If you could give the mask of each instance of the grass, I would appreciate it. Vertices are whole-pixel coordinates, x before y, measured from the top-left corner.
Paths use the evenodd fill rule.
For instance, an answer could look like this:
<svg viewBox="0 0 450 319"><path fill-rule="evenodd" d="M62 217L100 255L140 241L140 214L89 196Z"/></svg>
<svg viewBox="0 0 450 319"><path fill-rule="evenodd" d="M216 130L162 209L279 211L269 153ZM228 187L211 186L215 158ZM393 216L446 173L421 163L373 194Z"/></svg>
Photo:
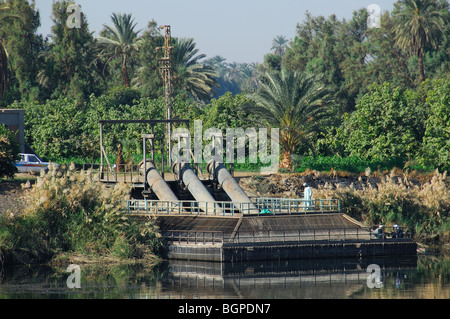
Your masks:
<svg viewBox="0 0 450 319"><path fill-rule="evenodd" d="M128 218L123 212L124 204L129 195L127 186L119 183L114 187L109 187L93 179L93 174L89 171L76 172L73 166L67 170L59 171L52 170L38 177L36 181L31 187L29 183L25 198L25 209L16 215L8 214L0 218L0 256L4 256L8 263L35 263L46 262L61 254L81 254L87 256L110 256L121 259L143 258L147 254L158 255L162 250L162 241L153 220L149 219L143 222Z"/></svg>
<svg viewBox="0 0 450 319"><path fill-rule="evenodd" d="M7 182L22 183L26 183L31 181L35 181L37 178L37 176L36 175L26 174L20 174L19 176L17 175L14 176L14 178L0 178L0 183Z"/></svg>
<svg viewBox="0 0 450 319"><path fill-rule="evenodd" d="M386 225L401 224L413 229L416 241L426 243L448 243L450 239L450 189L446 186L447 173L434 172L429 180L420 184L413 183L410 179L408 174L398 175L398 170L393 169L390 174L383 176L375 187L370 184L362 189L356 189L352 186L332 188L326 185L315 191L315 198L335 198L340 199L343 212L369 225L382 224ZM368 178L372 177L368 174Z"/></svg>
<svg viewBox="0 0 450 319"><path fill-rule="evenodd" d="M415 240L422 244L438 245L450 243L450 195L449 178L446 172L435 171L431 173L426 173L395 168L385 173L368 169L363 173L351 173L344 171L334 171L333 174L309 170L298 174L283 174L271 176L264 176L256 175L244 181L244 186L250 191L261 196L295 198L302 198L303 185L305 181L313 183L313 199L328 199L333 198L341 200L341 211L346 214L367 225L377 225L382 224L389 227L395 224L405 226L405 231L410 230Z"/></svg>
<svg viewBox="0 0 450 319"><path fill-rule="evenodd" d="M369 167L371 171L388 171L397 168L421 172L432 172L435 168L422 165L416 161L412 160L397 158L380 161L371 161L362 159L355 157L321 156L316 157L306 156L302 157L294 156L292 173L301 173L310 170L314 170L322 172L339 171L344 171L352 173L364 173ZM245 163L234 163L234 169L237 171L243 171L254 172L258 171L263 167L269 166L271 164L262 164L258 159L258 163L249 163L247 158ZM54 162L61 164L74 163L78 165L89 163L100 164L100 159L95 160L76 157L71 158L54 160ZM133 155L130 159L136 164L143 160L143 155ZM116 156L109 156L108 158L110 163L116 163ZM159 163L161 158L157 153L154 159ZM166 164L167 170L171 169ZM282 170L283 173L289 173L289 172ZM202 165L206 166L207 162Z"/></svg>
<svg viewBox="0 0 450 319"><path fill-rule="evenodd" d="M74 254L93 257L100 256L122 259L142 258L146 253L155 256L161 253L162 242L154 223L150 219L143 223L128 219L121 211L125 199L129 196L127 187L119 184L111 188L93 180L92 171L75 171L73 166L68 169L57 172L51 171L41 176L19 177L17 181L26 182L34 181L33 186L29 186L27 198L27 209L16 216L0 217L0 262L4 258L18 263L44 262L59 256ZM431 178L419 185L413 183L410 178L422 174L430 169L424 167L422 171L411 170L415 163L401 161L369 162L354 158L321 157L315 158L304 157L295 161L295 172L332 171L340 176L351 175L381 178L381 182L374 186L369 185L363 189L356 189L352 187L321 187L314 192L315 198L336 198L341 200L343 212L367 224L401 224L413 229L416 241L425 243L450 242L450 192L446 184L447 174L437 171L431 174ZM235 171L257 171L264 165L246 163L234 165ZM381 173L389 169L391 174ZM400 165L405 169L397 169ZM140 158L134 158L135 163ZM79 158L79 163L85 162Z"/></svg>
<svg viewBox="0 0 450 319"><path fill-rule="evenodd" d="M410 161L403 159L396 158L382 161L371 161L362 159L355 157L346 157L344 158L336 156L320 156L316 157L300 157L294 161L294 172L301 173L307 170L315 170L323 172L338 171L345 171L353 173L364 173L369 167L371 171L381 171L390 170L394 168L398 168L426 172L434 171L434 168L423 166L414 161Z"/></svg>

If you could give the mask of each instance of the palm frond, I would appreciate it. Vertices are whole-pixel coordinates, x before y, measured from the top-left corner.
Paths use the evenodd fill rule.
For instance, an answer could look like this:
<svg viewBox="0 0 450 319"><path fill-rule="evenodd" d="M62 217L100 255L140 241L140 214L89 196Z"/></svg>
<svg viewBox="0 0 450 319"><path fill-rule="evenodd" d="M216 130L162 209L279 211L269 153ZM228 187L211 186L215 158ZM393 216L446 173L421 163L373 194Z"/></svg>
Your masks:
<svg viewBox="0 0 450 319"><path fill-rule="evenodd" d="M294 152L303 139L318 130L323 125L323 121L330 115L329 106L329 92L323 85L319 84L319 79L315 76L303 73L282 71L280 72L267 72L262 76L260 88L256 93L247 96L253 101L253 104L246 106L246 111L254 115L257 120L262 124L275 128L279 128L281 141L284 150L290 153Z"/></svg>
<svg viewBox="0 0 450 319"><path fill-rule="evenodd" d="M138 53L141 41L138 37L140 31L135 31L136 24L132 18L131 14L119 14L113 13L111 16L113 26L104 25L107 36L102 36L97 38L98 48L98 55L100 59L105 59L104 68L106 68L109 62L114 59L120 58L122 62L122 72L123 82L126 87L130 87L130 81L128 73L128 63L132 61L136 52Z"/></svg>
<svg viewBox="0 0 450 319"><path fill-rule="evenodd" d="M196 48L196 44L192 38L182 38L180 39L174 39L174 47L172 60L176 81L176 85L181 89L187 91L198 103L203 103L209 100L214 93L214 87L217 87L217 73L211 64L201 63L201 60L207 56L203 54L199 54L199 49Z"/></svg>

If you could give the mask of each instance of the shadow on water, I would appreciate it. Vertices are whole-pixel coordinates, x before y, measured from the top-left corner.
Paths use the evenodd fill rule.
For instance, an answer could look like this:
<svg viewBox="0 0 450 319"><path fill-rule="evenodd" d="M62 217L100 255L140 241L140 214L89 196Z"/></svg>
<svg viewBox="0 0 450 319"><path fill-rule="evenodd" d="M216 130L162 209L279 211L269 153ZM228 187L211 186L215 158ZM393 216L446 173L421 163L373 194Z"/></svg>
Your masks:
<svg viewBox="0 0 450 319"><path fill-rule="evenodd" d="M450 272L449 258L420 256L407 258L324 259L237 263L221 263L174 261L163 262L150 267L142 264L103 266L80 266L80 289L69 289L67 282L70 274L64 269L37 266L6 268L0 278L0 298L39 298L100 299L125 298L129 299L154 298L164 299L231 298L259 299L352 298L450 298L449 276ZM367 280L370 274L366 271L370 264L379 266L382 286L378 288L368 288Z"/></svg>

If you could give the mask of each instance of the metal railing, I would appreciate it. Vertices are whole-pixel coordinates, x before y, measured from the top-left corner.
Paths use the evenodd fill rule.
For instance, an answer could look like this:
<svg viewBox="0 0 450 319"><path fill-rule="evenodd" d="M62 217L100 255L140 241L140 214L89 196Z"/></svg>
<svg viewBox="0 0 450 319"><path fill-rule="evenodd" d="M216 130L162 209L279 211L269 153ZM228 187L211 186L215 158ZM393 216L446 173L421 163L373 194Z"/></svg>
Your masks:
<svg viewBox="0 0 450 319"><path fill-rule="evenodd" d="M169 242L173 244L178 243L176 244L199 245L209 245L224 244L224 236L223 232L217 231L202 231L200 232L196 231L165 231L163 234L164 239Z"/></svg>
<svg viewBox="0 0 450 319"><path fill-rule="evenodd" d="M259 210L252 209L252 205L248 203L233 204L232 202L219 201L215 202L182 201L171 201L149 200L131 200L127 202L127 214L143 215L147 214L154 215L186 215L221 216L240 216L243 214L259 214Z"/></svg>
<svg viewBox="0 0 450 319"><path fill-rule="evenodd" d="M108 183L116 183L120 182L127 183L144 183L144 178L140 172L140 165L136 164L116 164L112 165L88 164L83 164L83 170L92 169L93 173L97 174L100 181Z"/></svg>
<svg viewBox="0 0 450 319"><path fill-rule="evenodd" d="M273 198L261 197L263 198L254 198L255 204L260 210L267 209L273 214L281 213L284 214L301 213L305 213L312 212L317 213L340 212L340 200L336 199L315 199L311 200L299 199Z"/></svg>
<svg viewBox="0 0 450 319"><path fill-rule="evenodd" d="M294 243L307 242L338 241L361 240L370 240L374 238L370 231L364 228L345 228L341 229L317 229L299 230L265 231L243 232L237 232L234 237L227 238L227 241L231 243Z"/></svg>
<svg viewBox="0 0 450 319"><path fill-rule="evenodd" d="M296 214L310 214L340 212L340 200L334 199L322 199L312 200L269 198L260 198L251 203L234 203L227 201L206 202L190 201L171 201L149 200L131 200L127 202L127 213L140 215L144 214L157 215L194 215L217 216L265 215Z"/></svg>

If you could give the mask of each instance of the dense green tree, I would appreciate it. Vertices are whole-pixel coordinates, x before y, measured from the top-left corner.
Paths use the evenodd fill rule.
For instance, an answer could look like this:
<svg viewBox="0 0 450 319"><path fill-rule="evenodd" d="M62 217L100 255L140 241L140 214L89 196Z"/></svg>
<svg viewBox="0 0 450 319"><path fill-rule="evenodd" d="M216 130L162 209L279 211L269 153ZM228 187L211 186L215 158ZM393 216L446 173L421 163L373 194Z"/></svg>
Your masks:
<svg viewBox="0 0 450 319"><path fill-rule="evenodd" d="M387 11L382 15L380 28L367 28L367 11L364 7L354 12L350 20L339 20L333 15L327 18L320 16L314 17L307 11L305 21L297 26L297 34L286 50L286 54L282 62L283 68L293 71L306 71L324 75L325 85L335 92L336 102L335 107L343 112L352 112L358 99L368 92L368 87L373 83L389 82L393 85L408 88L415 88L419 83L416 79L420 77L418 56L411 53L412 44L406 41L413 38L412 32L417 29L408 25L407 14L413 13L413 17L420 16L415 21L417 28L428 29L420 34L428 35L423 48L423 69L427 76L431 78L441 77L448 73L450 67L449 30L450 13L448 7L448 2L444 0L420 0L422 10L417 13L406 8L405 2L412 3L411 1L399 1L391 14ZM436 30L438 25L442 32Z"/></svg>
<svg viewBox="0 0 450 319"><path fill-rule="evenodd" d="M0 38L0 98L5 92L7 87L8 73L8 51L6 45L6 40L3 35ZM3 25L8 18L12 17L8 13L9 9L10 9L7 3L0 3L0 21Z"/></svg>
<svg viewBox="0 0 450 319"><path fill-rule="evenodd" d="M435 48L428 46L427 50L424 57L424 66L426 74L429 78L434 79L443 78L447 76L450 72L450 3L446 0L438 0L437 7L443 20L445 25L442 31L442 35L438 44L437 48Z"/></svg>
<svg viewBox="0 0 450 319"><path fill-rule="evenodd" d="M17 171L16 167L14 165L15 161L19 160L19 146L15 140L15 137L10 130L6 129L4 125L0 125L0 178L5 177L12 178Z"/></svg>
<svg viewBox="0 0 450 319"><path fill-rule="evenodd" d="M335 61L339 61L339 68L335 70L335 82L338 86L337 89L345 105L342 111L354 109L352 105L361 93L368 85L372 83L373 79L369 74L368 69L370 66L371 54L369 48L368 32L367 23L367 10L361 9L353 12L352 20L343 22L339 27L332 45L334 54L338 57Z"/></svg>
<svg viewBox="0 0 450 319"><path fill-rule="evenodd" d="M253 103L248 105L246 109L252 115L262 124L268 125L273 128L280 128L280 143L283 149L282 162L280 168L292 169L292 161L291 157L302 143L307 144L319 130L322 125L329 114L329 92L317 77L305 73L281 71L279 72L265 73L261 81L260 89L255 93L248 96Z"/></svg>
<svg viewBox="0 0 450 319"><path fill-rule="evenodd" d="M436 0L399 0L395 5L395 9L394 17L396 24L395 28L396 38L396 42L403 50L411 52L418 60L419 84L425 80L424 57L428 46L435 48L437 47L443 30L445 25L438 8Z"/></svg>
<svg viewBox="0 0 450 319"><path fill-rule="evenodd" d="M204 122L203 127L206 128L214 127L224 131L228 128L246 128L251 126L252 122L249 118L250 114L246 111L246 107L251 101L243 94L233 96L231 92L228 92L216 99L212 99L210 104L205 109L207 115Z"/></svg>
<svg viewBox="0 0 450 319"><path fill-rule="evenodd" d="M372 83L379 83L388 82L395 86L401 86L405 88L414 88L416 85L414 79L414 71L410 67L408 56L402 49L397 46L395 39L394 22L390 14L387 12L382 15L381 22L381 28L375 28L368 30L368 42L367 40L368 53L370 58L367 64L366 72L362 75L367 79L363 86L366 90L361 93L366 94L368 86Z"/></svg>
<svg viewBox="0 0 450 319"><path fill-rule="evenodd" d="M347 151L350 156L355 156L369 160L385 160L395 158L403 159L417 156L420 148L420 134L421 126L419 122L424 120L419 111L412 105L408 103L407 92L398 87L394 88L388 82L381 85L372 85L367 93L361 98L356 106L356 111L344 117L343 129L341 139L346 146Z"/></svg>
<svg viewBox="0 0 450 319"><path fill-rule="evenodd" d="M426 121L426 128L423 141L423 159L426 164L441 168L443 170L450 170L450 82L448 78L434 81L432 90L428 91L426 102L430 107L430 114Z"/></svg>
<svg viewBox="0 0 450 319"><path fill-rule="evenodd" d="M323 83L335 94L335 107L344 111L351 111L354 107L354 98L348 95L343 84L344 79L342 73L341 64L348 54L348 47L338 53L338 47L341 41L340 36L342 32L342 26L345 22L337 19L334 14L326 18L322 16L313 17L310 12L306 12L306 19L304 23L297 25L297 34L292 42L286 51L286 55L283 60L283 67L289 71L306 72L321 75Z"/></svg>
<svg viewBox="0 0 450 319"><path fill-rule="evenodd" d="M40 24L39 19L39 14L34 7L34 0L30 3L26 0L8 0L0 5L0 53L1 59L0 64L1 72L0 97L2 89L5 94L3 104L10 103L15 99L22 98L28 98L32 99L39 97L39 89L37 85L36 78L40 61L37 56L42 47L42 36L35 34ZM8 86L6 89L5 84Z"/></svg>
<svg viewBox="0 0 450 319"><path fill-rule="evenodd" d="M134 89L121 87L117 88L106 94L96 97L92 96L86 111L86 120L82 130L86 133L86 139L90 140L89 145L94 145L91 153L93 158L99 158L99 145L100 139L99 120L124 120L147 119L160 119L164 118L165 103L163 98L153 99L145 97L141 97L139 91ZM126 144L127 151L133 154L142 154L142 140L141 133L149 131L149 126L141 124L118 124L116 125L105 125L103 138L105 148L108 154L117 154L117 148L119 144ZM164 129L164 125L156 127L156 135L162 136Z"/></svg>
<svg viewBox="0 0 450 319"><path fill-rule="evenodd" d="M98 37L98 41L100 50L99 56L106 60L105 64L107 64L114 59L120 59L120 64L123 84L127 89L131 84L131 80L129 67L134 61L136 59L141 41L138 36L139 32L135 30L137 24L136 24L132 18L131 14L121 14L113 13L111 17L113 26L104 25L105 29L102 33L104 36Z"/></svg>
<svg viewBox="0 0 450 319"><path fill-rule="evenodd" d="M140 39L140 46L138 63L139 67L135 75L132 80L132 86L140 90L143 96L156 98L164 95L164 84L161 76L159 59L161 54L157 52L157 48L164 46L164 39L160 32L156 22L153 20L149 22Z"/></svg>
<svg viewBox="0 0 450 319"><path fill-rule="evenodd" d="M264 62L263 66L266 71L280 71L282 68L282 56L277 54L276 54L269 53L264 56Z"/></svg>
<svg viewBox="0 0 450 319"><path fill-rule="evenodd" d="M88 99L90 94L95 93L99 93L103 88L102 80L99 76L99 69L95 62L95 44L92 34L89 30L88 24L85 16L81 11L81 16L80 27L71 27L67 24L70 14L67 10L71 2L65 0L54 2L52 15L54 24L51 30L50 40L42 54L44 61L43 67L38 76L41 85L45 88L47 95L53 98L57 98L62 95L84 101Z"/></svg>
<svg viewBox="0 0 450 319"><path fill-rule="evenodd" d="M16 102L12 105L15 108L25 109L25 136L27 144L31 146L39 155L50 159L69 158L72 156L79 156L83 154L82 146L83 142L82 136L83 132L82 128L85 122L85 107L77 101L67 97L61 97L57 99L49 100L44 103L22 101Z"/></svg>
<svg viewBox="0 0 450 319"><path fill-rule="evenodd" d="M297 24L297 33L294 39L286 51L286 56L284 60L284 64L288 70L294 70L302 72L307 70L308 65L314 58L318 58L323 51L327 41L333 40L336 36L342 23L341 21L337 20L336 16L332 15L327 18L321 16L315 17L307 10L305 20L302 24Z"/></svg>

